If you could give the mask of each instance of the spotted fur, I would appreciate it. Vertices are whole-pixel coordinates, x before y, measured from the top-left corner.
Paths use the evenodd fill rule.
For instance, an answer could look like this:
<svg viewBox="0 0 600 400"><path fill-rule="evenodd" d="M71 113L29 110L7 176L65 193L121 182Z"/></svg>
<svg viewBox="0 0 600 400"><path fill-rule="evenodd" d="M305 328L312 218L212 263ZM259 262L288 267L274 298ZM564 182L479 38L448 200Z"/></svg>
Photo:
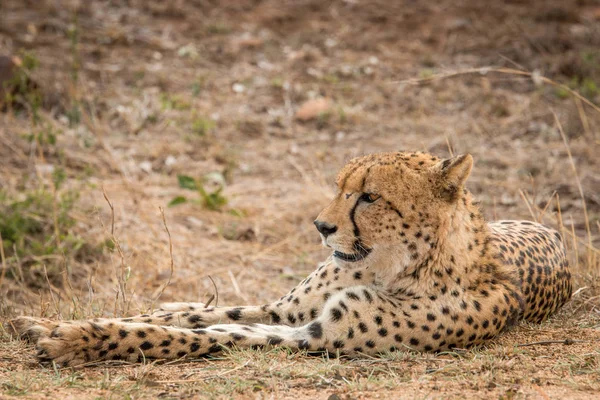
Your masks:
<svg viewBox="0 0 600 400"><path fill-rule="evenodd" d="M70 366L96 360L198 357L221 352L224 347L286 346L290 348L346 354L354 356L398 349L437 351L469 347L487 342L520 319L541 323L571 297L571 280L564 248L559 233L536 223L524 221L486 222L464 184L473 166L470 154L444 160L425 153L396 152L370 155L352 160L340 172L337 179L338 193L315 221L325 246L332 248L332 255L297 286L276 302L260 306L206 308L199 303L170 303L154 314L121 319L101 319L61 322L23 317L10 322L16 332L37 342L40 359Z"/></svg>

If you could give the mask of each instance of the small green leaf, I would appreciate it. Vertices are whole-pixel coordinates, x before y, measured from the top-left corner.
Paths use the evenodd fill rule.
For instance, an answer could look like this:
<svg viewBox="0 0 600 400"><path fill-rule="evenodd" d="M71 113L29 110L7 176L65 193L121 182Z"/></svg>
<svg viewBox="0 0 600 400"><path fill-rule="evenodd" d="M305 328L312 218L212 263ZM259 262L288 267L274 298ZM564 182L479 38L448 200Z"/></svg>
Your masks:
<svg viewBox="0 0 600 400"><path fill-rule="evenodd" d="M246 217L246 213L244 210L235 208L233 208L228 211L229 213L230 214L236 217L240 217L241 218Z"/></svg>
<svg viewBox="0 0 600 400"><path fill-rule="evenodd" d="M115 242L111 239L105 239L104 244L104 246L110 250L110 251L114 251L116 246L115 247Z"/></svg>
<svg viewBox="0 0 600 400"><path fill-rule="evenodd" d="M182 196L178 196L174 198L168 203L168 207L172 207L181 204L186 203L187 201L186 197Z"/></svg>
<svg viewBox="0 0 600 400"><path fill-rule="evenodd" d="M197 185L195 179L189 176L183 175L177 175L180 188L191 190L197 190Z"/></svg>
<svg viewBox="0 0 600 400"><path fill-rule="evenodd" d="M52 174L52 179L56 190L60 189L60 188L62 184L66 179L67 178L66 173L64 169L60 167L57 168L56 167Z"/></svg>

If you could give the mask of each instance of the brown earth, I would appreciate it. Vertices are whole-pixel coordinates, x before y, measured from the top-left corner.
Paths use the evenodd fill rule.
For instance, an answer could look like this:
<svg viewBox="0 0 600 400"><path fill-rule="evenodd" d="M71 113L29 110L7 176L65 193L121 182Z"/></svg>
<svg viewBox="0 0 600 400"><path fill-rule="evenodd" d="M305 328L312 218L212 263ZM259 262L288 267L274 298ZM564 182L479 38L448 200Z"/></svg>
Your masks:
<svg viewBox="0 0 600 400"><path fill-rule="evenodd" d="M78 194L74 205L64 204L73 223L64 229L85 244L69 253L67 237L57 241L50 221L47 242L58 244L52 252L14 256L12 246L6 246L0 284L1 320L22 313L66 318L134 314L162 301L207 301L217 288L219 305L260 304L280 297L327 256L311 223L333 193L334 174L350 157L375 151L424 150L443 156L470 152L477 162L469 184L490 219L537 219L564 231L569 243L577 291L572 302L555 319L540 326L521 325L482 350L438 355L399 353L372 360L323 359L274 350L266 354L250 351L232 352L221 360L127 366L105 365L77 370L46 370L36 363L33 349L8 338L0 342L0 396L79 398L118 397L350 398L589 398L600 391L600 292L599 288L600 206L600 109L600 42L600 3L591 0L530 2L428 1L125 1L3 0L0 4L0 54L24 65L32 58L40 65L26 71L28 85L14 103L2 107L0 126L0 218L7 218L8 202L40 191L50 194L52 209L44 215L51 220L66 193ZM199 200L201 195L179 187L177 175L226 181L222 196L228 202L215 211L194 202L166 207L177 195ZM163 207L172 242L174 271L170 281L169 239L158 207ZM39 105L26 94L41 93ZM103 190L114 208L114 227L111 211ZM517 347L544 340L552 343ZM57 187L57 170L65 177ZM122 253L112 242L111 229Z"/></svg>

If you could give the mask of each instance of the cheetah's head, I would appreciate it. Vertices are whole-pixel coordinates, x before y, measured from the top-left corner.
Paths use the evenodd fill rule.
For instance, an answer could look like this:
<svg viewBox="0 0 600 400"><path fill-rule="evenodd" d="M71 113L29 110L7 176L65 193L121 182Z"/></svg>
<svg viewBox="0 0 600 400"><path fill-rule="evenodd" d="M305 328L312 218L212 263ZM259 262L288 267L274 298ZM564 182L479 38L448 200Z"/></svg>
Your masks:
<svg viewBox="0 0 600 400"><path fill-rule="evenodd" d="M353 159L339 173L337 179L338 192L333 200L319 215L315 221L324 245L333 249L334 261L345 266L364 265L394 265L394 270L398 272L426 261L437 245L441 227L451 218L460 202L465 202L466 191L463 187L472 167L473 159L469 154L443 160L426 153L395 152L374 154Z"/></svg>

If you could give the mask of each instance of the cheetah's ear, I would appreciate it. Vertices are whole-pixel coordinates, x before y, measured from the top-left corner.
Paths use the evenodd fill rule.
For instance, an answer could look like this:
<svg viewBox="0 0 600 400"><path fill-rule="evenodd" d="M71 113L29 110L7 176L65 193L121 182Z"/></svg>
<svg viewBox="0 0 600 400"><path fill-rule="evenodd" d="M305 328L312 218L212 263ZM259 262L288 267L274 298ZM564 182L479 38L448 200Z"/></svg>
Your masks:
<svg viewBox="0 0 600 400"><path fill-rule="evenodd" d="M473 164L473 158L469 153L441 161L436 165L434 167L439 177L440 191L441 191L440 195L450 201L456 198L455 196L465 183L471 172Z"/></svg>

